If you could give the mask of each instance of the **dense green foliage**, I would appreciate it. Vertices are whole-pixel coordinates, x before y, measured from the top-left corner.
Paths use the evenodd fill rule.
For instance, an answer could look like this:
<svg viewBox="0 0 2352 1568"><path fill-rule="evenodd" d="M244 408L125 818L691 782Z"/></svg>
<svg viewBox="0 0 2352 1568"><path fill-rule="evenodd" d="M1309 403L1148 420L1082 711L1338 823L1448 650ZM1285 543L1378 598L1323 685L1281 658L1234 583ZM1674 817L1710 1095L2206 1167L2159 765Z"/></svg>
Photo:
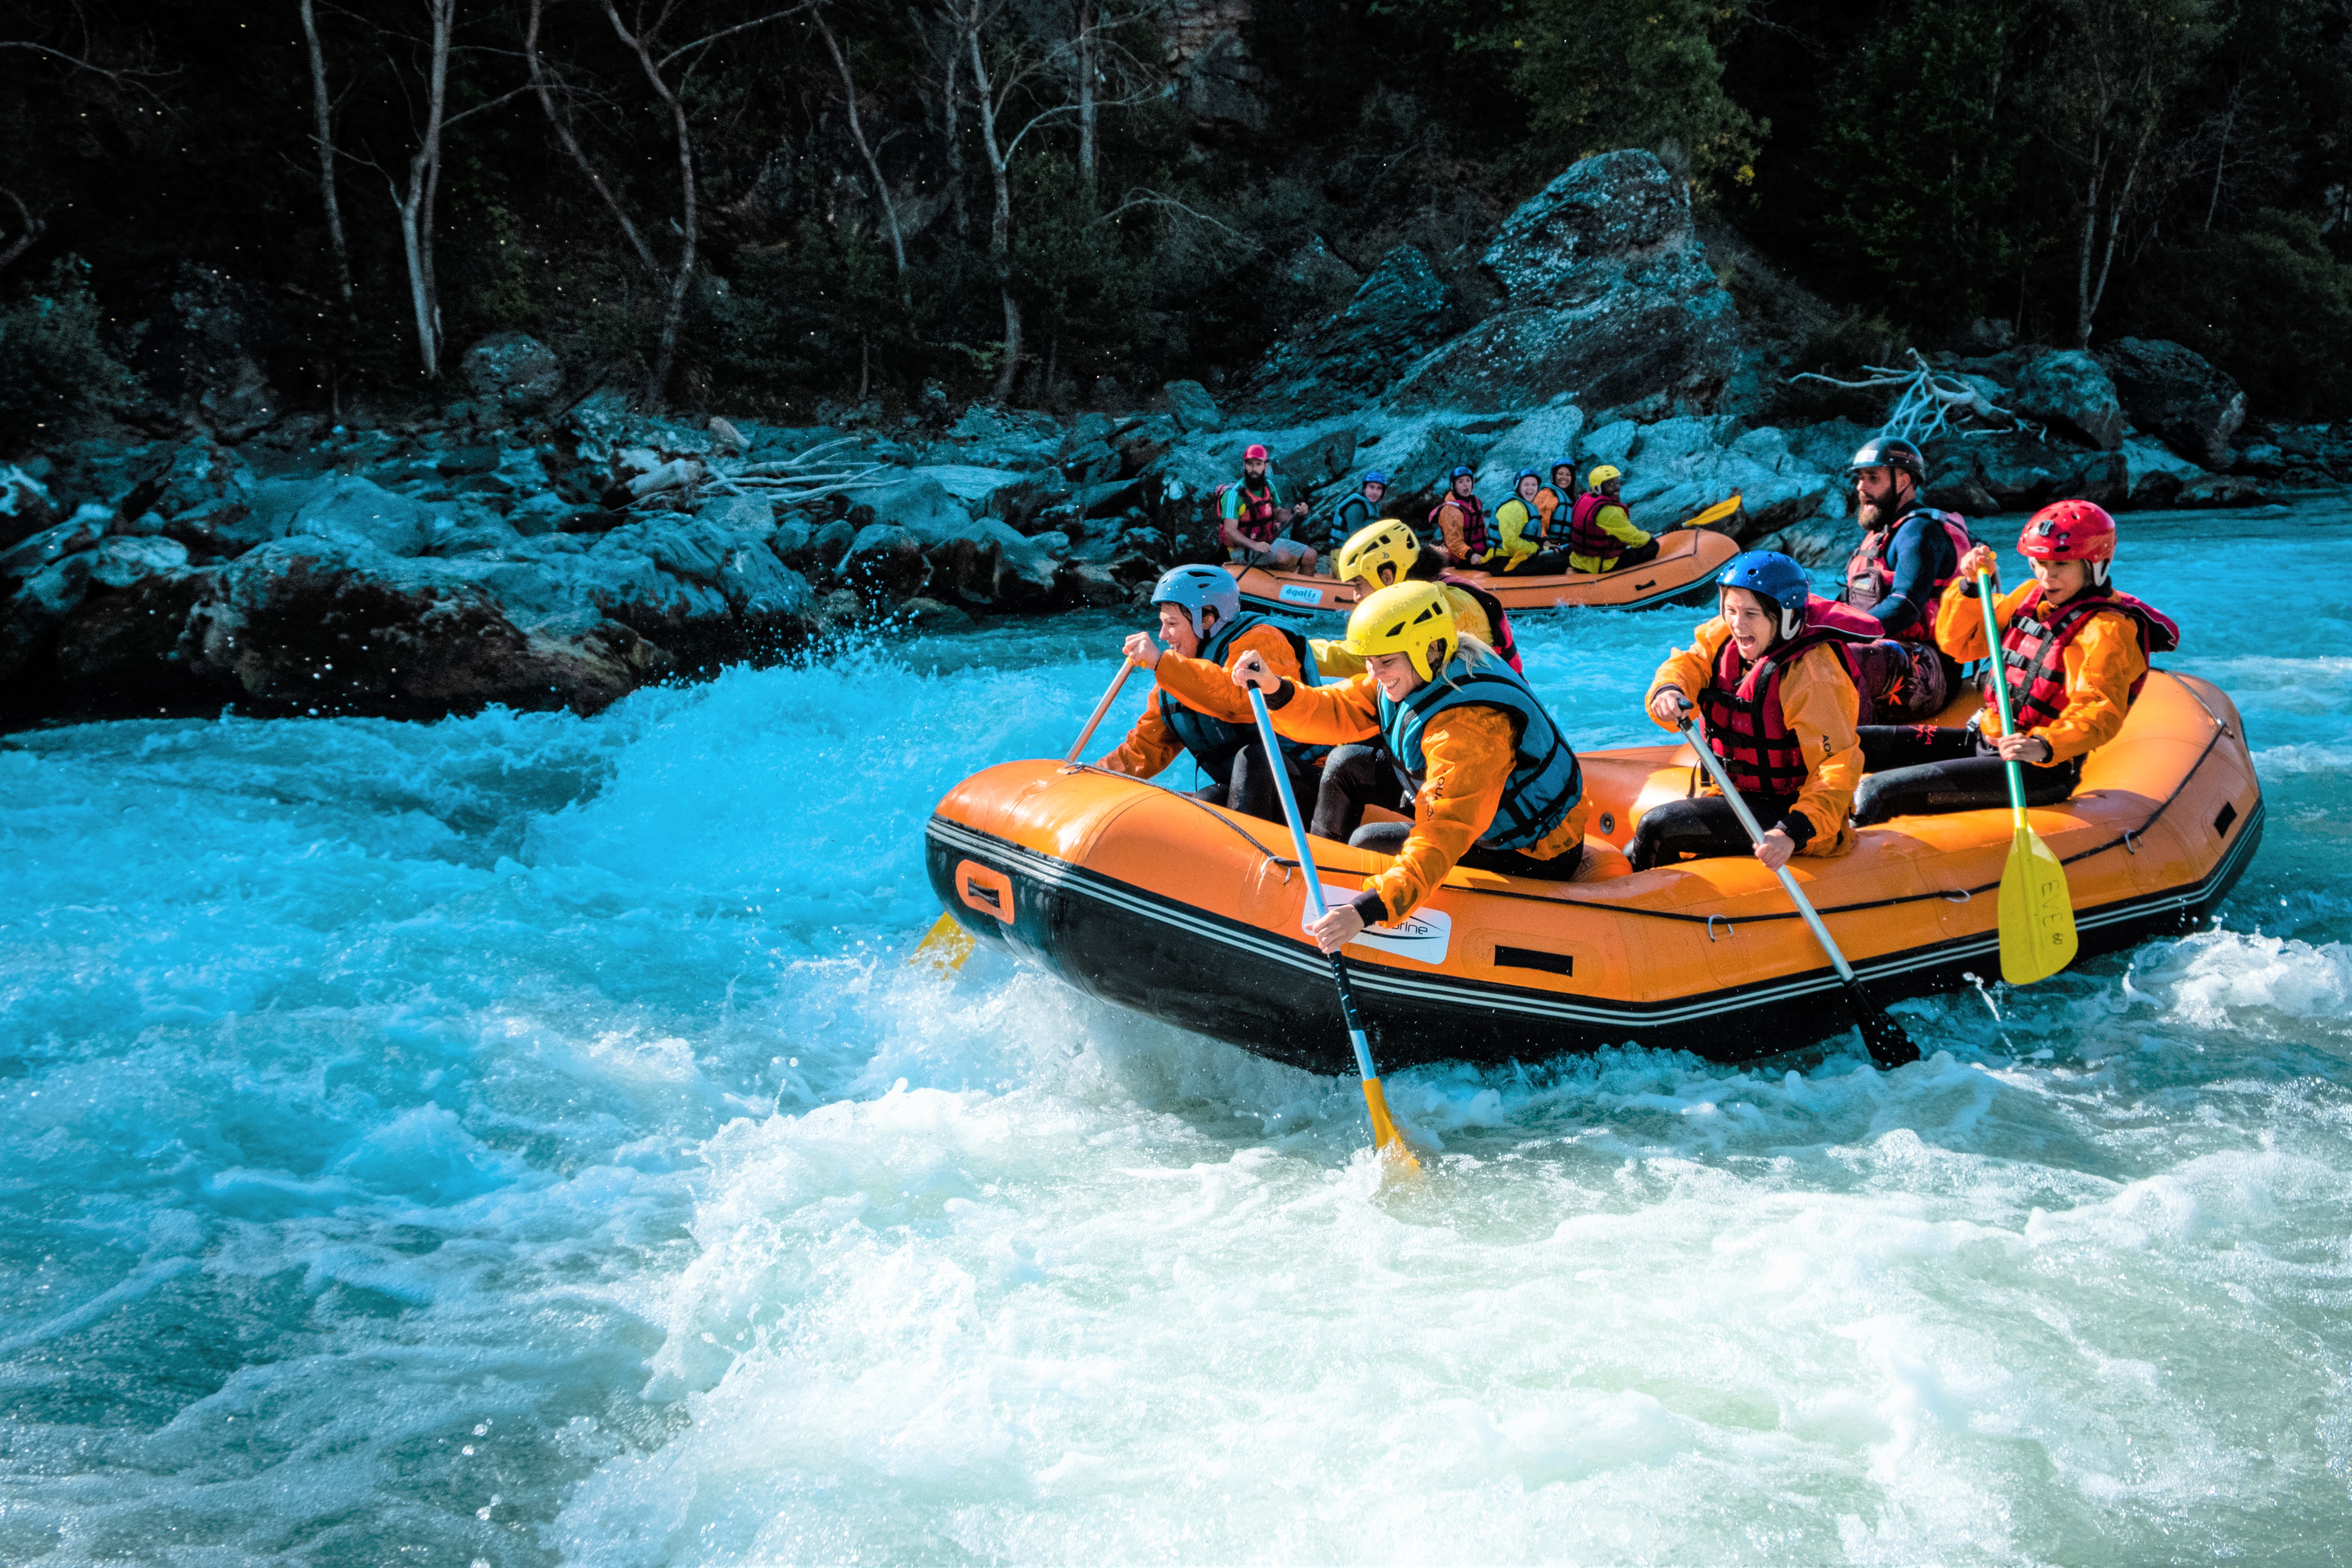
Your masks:
<svg viewBox="0 0 2352 1568"><path fill-rule="evenodd" d="M101 338L102 309L88 286L88 268L78 258L67 257L54 262L40 285L21 288L0 304L0 452L38 446L50 428L62 428L81 414L122 407L132 390L131 374L109 351Z"/></svg>
<svg viewBox="0 0 2352 1568"><path fill-rule="evenodd" d="M1492 294L1475 262L1499 216L1580 154L1644 144L1689 174L1701 204L1859 321L1926 347L1981 315L2052 342L2136 332L2189 342L2238 374L2267 409L2352 413L2352 389L2333 363L2352 291L2345 212L2352 174L2352 0L1034 0L976 12L844 0L779 13L750 0L684 0L650 11L582 0L355 0L315 8L348 253L349 306L324 213L310 54L297 3L90 0L76 10L0 0L11 83L0 99L0 185L47 226L7 270L7 418L112 395L110 374L61 374L99 317L78 271L33 285L78 255L110 319L136 321L192 260L270 291L286 319L268 348L277 384L298 399L446 402L458 350L482 332L511 326L546 336L582 374L684 402L782 410L863 396L911 405L928 387L1054 402L1122 395L1171 375L1244 376L1275 336L1330 310L1393 244L1418 245L1475 308ZM446 108L426 278L403 240L431 93L433 16L449 16ZM1082 169L1081 44L1094 62L1093 177ZM691 274L678 133L694 167ZM660 92L621 34L642 28ZM987 71L999 181L974 67ZM522 52L535 14L542 96ZM0 199L0 251L23 226Z"/></svg>

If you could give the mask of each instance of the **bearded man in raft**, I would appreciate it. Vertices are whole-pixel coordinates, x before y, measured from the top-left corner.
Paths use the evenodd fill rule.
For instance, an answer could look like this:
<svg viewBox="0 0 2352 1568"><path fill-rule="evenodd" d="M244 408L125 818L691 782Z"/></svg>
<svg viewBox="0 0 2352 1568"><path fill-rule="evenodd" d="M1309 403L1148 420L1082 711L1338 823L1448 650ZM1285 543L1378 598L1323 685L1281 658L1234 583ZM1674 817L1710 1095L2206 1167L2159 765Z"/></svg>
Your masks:
<svg viewBox="0 0 2352 1568"><path fill-rule="evenodd" d="M1400 920L1421 904L1457 864L1513 875L1564 881L1580 864L1587 812L1579 761L1525 680L1488 647L1458 632L1444 588L1434 583L1407 582L1371 594L1351 615L1346 650L1365 659L1366 672L1342 683L1305 688L1276 673L1253 651L1234 661L1232 679L1264 690L1276 729L1285 738L1317 746L1375 741L1393 774L1360 797L1327 770L1314 812L1314 833L1396 858L1388 868L1366 879L1364 892L1333 909L1310 930L1323 952L1335 952L1371 924ZM1357 826L1369 804L1402 810L1409 799L1412 821Z"/></svg>

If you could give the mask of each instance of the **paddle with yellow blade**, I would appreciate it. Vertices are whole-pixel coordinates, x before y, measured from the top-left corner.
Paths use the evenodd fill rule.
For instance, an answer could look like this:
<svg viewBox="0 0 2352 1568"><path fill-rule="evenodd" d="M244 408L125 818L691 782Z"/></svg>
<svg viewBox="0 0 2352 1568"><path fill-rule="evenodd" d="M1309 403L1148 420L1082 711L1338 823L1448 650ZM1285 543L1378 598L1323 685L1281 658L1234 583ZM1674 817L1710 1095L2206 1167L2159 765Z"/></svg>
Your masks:
<svg viewBox="0 0 2352 1568"><path fill-rule="evenodd" d="M1377 1151L1405 1169L1418 1170L1418 1163L1401 1136L1390 1114L1340 952L1327 953L1338 994L1341 1011L1360 1071ZM1267 757L1276 760L1271 768L1303 875L1309 905L1318 921L1328 913L1305 827L1282 759L1283 752L1262 693L1254 684L1245 689Z"/></svg>
<svg viewBox="0 0 2352 1568"><path fill-rule="evenodd" d="M2012 807L2013 838L1998 900L2000 951L2003 980L2014 985L2030 984L2066 968L2078 951L2078 934L2064 867L2029 825L2021 763L2011 759L2005 770ZM1980 570L1977 574L1979 601L1984 614L1991 674L2004 737L2015 730L2001 651L2001 637L1990 574Z"/></svg>
<svg viewBox="0 0 2352 1568"><path fill-rule="evenodd" d="M1711 506L1698 513L1675 524L1675 530L1701 529L1733 516L1739 510L1743 503L1743 494L1736 492L1727 500Z"/></svg>
<svg viewBox="0 0 2352 1568"><path fill-rule="evenodd" d="M960 924L952 913L942 914L908 961L908 966L929 966L944 974L959 971L976 948L976 939ZM1099 724L1112 706L1135 667L1131 660L1123 659L1119 670L1097 705L1064 762L1065 768L1076 763Z"/></svg>

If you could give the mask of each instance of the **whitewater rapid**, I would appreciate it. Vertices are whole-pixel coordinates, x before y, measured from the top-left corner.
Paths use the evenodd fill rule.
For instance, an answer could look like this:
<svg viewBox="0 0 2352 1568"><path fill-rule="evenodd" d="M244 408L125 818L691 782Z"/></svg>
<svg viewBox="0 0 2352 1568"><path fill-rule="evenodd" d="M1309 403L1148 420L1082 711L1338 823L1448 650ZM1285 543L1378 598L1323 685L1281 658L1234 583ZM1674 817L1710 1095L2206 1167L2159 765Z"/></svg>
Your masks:
<svg viewBox="0 0 2352 1568"><path fill-rule="evenodd" d="M2270 806L2266 841L2213 930L2093 962L2041 986L1901 1005L1929 1061L1882 1076L1844 1046L1809 1070L1723 1068L1635 1048L1488 1071L1443 1066L1392 1076L1390 1103L1433 1155L1421 1186L1381 1186L1356 1091L1084 998L992 952L944 985L902 963L939 910L923 873L921 824L951 783L993 760L1066 750L1139 616L1084 616L839 652L822 663L639 693L596 719L500 713L421 726L362 721L134 722L17 733L0 753L0 1563L742 1564L794 1562L2336 1562L2352 1479L2352 507L2330 500L2280 512L2128 517L2119 581L2180 619L2179 668L2218 681L2242 710ZM1581 745L1649 742L1638 694L1696 611L1527 618L1528 673Z"/></svg>

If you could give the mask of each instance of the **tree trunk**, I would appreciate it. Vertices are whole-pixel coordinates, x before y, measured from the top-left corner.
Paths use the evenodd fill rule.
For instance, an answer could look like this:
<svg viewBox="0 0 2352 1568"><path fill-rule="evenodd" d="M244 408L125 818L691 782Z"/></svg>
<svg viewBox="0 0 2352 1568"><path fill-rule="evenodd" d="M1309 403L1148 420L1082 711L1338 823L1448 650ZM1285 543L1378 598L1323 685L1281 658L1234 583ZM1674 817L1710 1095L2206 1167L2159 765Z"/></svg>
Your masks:
<svg viewBox="0 0 2352 1568"><path fill-rule="evenodd" d="M339 292L347 314L355 318L354 292L349 261L347 243L340 212L336 154L332 141L331 106L322 47L315 24L313 0L300 0L300 18L307 41L312 85L316 145L320 167L322 200Z"/></svg>
<svg viewBox="0 0 2352 1568"><path fill-rule="evenodd" d="M541 65L537 47L543 0L532 0L524 41L524 52L530 80L561 146L564 149L610 212L642 265L658 280L663 272L652 250L576 140L565 120L557 111L550 82Z"/></svg>
<svg viewBox="0 0 2352 1568"><path fill-rule="evenodd" d="M999 284L1004 321L1003 352L992 395L1000 402L1009 398L1019 364L1022 331L1021 310L1011 288L1010 240L1011 205L1008 164L997 133L996 107L983 54L981 0L973 0L965 31L974 79L983 151L989 163L994 200L989 249L992 269Z"/></svg>
<svg viewBox="0 0 2352 1568"><path fill-rule="evenodd" d="M2077 348L2088 349L2093 317L2102 300L2110 275L2118 237L2147 147L2153 137L2153 131L2144 132L2126 170L2125 180L2109 209L2106 237L2096 279L2086 290L2079 321Z"/></svg>
<svg viewBox="0 0 2352 1568"><path fill-rule="evenodd" d="M877 156L864 132L858 109L856 86L848 62L819 9L811 13L824 43L837 68L844 86L845 112L853 141L867 167L876 199L882 211L892 248L895 271L899 286L902 306L911 312L911 296L906 278L905 249L892 192L883 174Z"/></svg>
<svg viewBox="0 0 2352 1568"><path fill-rule="evenodd" d="M441 139L446 105L446 66L456 0L427 0L433 28L425 121L419 146L410 162L405 195L395 186L394 196L400 213L403 243L424 375L429 382L440 377L440 319L433 266L432 230L434 200L437 188Z"/></svg>
<svg viewBox="0 0 2352 1568"><path fill-rule="evenodd" d="M1094 0L1077 0L1076 51L1078 79L1077 114L1079 132L1078 172L1081 187L1091 202L1097 193L1097 105L1096 96L1095 25Z"/></svg>
<svg viewBox="0 0 2352 1568"><path fill-rule="evenodd" d="M676 353L677 341L696 263L698 237L698 209L690 129L680 101L667 85L642 38L629 32L612 0L605 0L605 12L616 34L635 55L656 96L670 111L677 145L681 184L682 248L665 309L655 366L647 388L648 402L657 408L663 402Z"/></svg>
<svg viewBox="0 0 2352 1568"><path fill-rule="evenodd" d="M1002 362L991 394L996 402L1003 403L1010 399L1019 366L1023 345L1023 323L1020 307L1008 282L1000 282L1000 293L1004 322Z"/></svg>
<svg viewBox="0 0 2352 1568"><path fill-rule="evenodd" d="M2083 231L2078 248L2077 306L2076 342L2078 348L2087 346L2090 331L2090 279L2092 254L2095 247L2100 198L2101 171L2095 142L2092 171L2088 178Z"/></svg>

